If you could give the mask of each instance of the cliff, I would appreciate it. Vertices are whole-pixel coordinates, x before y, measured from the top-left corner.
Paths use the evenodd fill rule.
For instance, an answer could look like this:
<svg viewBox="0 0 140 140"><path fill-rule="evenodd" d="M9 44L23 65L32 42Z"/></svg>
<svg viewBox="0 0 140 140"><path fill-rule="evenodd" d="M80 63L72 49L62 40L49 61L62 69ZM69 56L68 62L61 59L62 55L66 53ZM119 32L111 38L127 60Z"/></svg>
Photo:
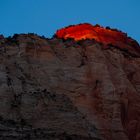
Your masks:
<svg viewBox="0 0 140 140"><path fill-rule="evenodd" d="M139 140L140 138L140 65L140 47L137 42L120 31L111 29L107 29L99 26L93 26L89 24L79 24L81 25L72 26L58 30L53 38L49 39L33 34L19 34L8 38L0 37L0 139L9 140L62 140Z"/></svg>

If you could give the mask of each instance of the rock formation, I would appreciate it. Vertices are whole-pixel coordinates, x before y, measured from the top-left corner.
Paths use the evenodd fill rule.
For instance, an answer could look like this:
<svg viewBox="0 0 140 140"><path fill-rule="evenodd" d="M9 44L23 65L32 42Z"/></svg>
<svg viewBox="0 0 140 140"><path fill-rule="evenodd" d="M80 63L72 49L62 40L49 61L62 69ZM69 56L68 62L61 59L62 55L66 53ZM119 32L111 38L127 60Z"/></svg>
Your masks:
<svg viewBox="0 0 140 140"><path fill-rule="evenodd" d="M137 42L120 31L115 30L98 26L93 26L89 24L79 24L81 25L72 26L58 30L53 38L49 39L33 34L16 34L12 37L5 38L1 35L0 39L0 140L140 140L140 47Z"/></svg>

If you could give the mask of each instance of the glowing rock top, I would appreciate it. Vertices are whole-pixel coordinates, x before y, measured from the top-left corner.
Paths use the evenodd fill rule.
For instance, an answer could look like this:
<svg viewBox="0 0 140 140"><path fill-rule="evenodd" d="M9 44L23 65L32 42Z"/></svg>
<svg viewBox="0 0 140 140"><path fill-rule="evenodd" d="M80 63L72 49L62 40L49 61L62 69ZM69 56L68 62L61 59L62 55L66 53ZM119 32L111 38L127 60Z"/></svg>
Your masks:
<svg viewBox="0 0 140 140"><path fill-rule="evenodd" d="M137 42L134 40L128 37L127 38L127 34L122 32L115 29L105 28L98 25L93 26L93 25L86 23L84 24L80 24L71 26L64 28L61 29L56 32L56 36L59 38L68 39L68 38L72 38L76 41L82 40L85 39L93 39L106 45L109 44L115 45L118 46L126 46L126 44L128 45L135 46L139 46Z"/></svg>

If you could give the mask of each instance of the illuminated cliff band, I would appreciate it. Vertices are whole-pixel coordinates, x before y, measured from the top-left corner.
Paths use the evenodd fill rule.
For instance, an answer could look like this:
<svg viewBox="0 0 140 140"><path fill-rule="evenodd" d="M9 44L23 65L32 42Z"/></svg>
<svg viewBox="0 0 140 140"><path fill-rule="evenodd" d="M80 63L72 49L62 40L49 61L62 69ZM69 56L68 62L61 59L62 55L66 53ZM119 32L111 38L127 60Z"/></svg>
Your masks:
<svg viewBox="0 0 140 140"><path fill-rule="evenodd" d="M76 41L82 40L85 39L93 39L99 42L102 42L103 44L107 44L120 45L121 42L121 46L123 44L129 44L129 42L132 42L132 39L127 37L127 34L122 32L115 29L105 28L98 25L93 26L93 25L86 23L82 24L81 24L65 27L67 28L63 28L59 30L57 30L56 35L58 38L69 39L67 38L72 38Z"/></svg>

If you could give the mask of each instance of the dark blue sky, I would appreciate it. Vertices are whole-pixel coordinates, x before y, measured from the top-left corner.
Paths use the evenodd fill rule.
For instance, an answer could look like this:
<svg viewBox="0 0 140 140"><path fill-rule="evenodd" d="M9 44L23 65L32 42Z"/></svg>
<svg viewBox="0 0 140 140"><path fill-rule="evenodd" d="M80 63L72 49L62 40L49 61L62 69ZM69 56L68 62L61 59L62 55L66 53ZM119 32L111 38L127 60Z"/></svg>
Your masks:
<svg viewBox="0 0 140 140"><path fill-rule="evenodd" d="M47 37L51 37L55 32L59 28L73 24L88 22L92 24L99 24L103 26L109 26L113 28L117 28L123 31L128 33L128 35L140 42L140 0L0 0L0 34L4 34L6 36L12 35L15 33L25 33L32 32L36 33L40 35L44 35Z"/></svg>

